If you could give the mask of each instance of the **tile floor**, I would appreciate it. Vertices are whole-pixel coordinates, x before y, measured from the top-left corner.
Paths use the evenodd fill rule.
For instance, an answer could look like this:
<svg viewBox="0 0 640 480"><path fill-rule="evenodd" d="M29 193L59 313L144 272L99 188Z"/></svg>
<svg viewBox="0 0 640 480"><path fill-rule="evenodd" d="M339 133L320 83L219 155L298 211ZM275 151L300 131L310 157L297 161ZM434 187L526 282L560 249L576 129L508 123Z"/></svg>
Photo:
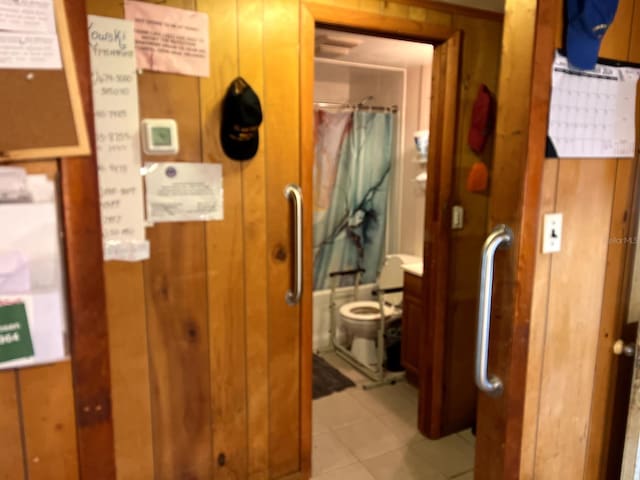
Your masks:
<svg viewBox="0 0 640 480"><path fill-rule="evenodd" d="M473 480L475 439L469 431L451 435L435 442L419 434L416 427L418 395L417 390L405 382L364 391L360 385L369 382L366 378L331 352L323 357L355 382L357 386L313 401L313 437L312 480Z"/></svg>

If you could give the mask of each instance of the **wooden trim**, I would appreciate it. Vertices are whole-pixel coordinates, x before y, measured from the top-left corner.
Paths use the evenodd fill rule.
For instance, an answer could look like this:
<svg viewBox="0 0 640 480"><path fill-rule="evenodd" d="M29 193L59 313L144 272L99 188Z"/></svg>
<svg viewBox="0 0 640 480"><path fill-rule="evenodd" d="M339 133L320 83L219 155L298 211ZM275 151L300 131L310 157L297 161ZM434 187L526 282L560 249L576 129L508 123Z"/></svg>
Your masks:
<svg viewBox="0 0 640 480"><path fill-rule="evenodd" d="M425 311L427 322L422 334L421 344L426 346L420 357L419 376L420 390L419 429L430 438L439 438L445 433L443 423L443 402L445 347L445 334L448 308L449 256L451 235L450 218L455 158L460 56L461 50L461 32L456 32L449 40L434 50L431 115L431 144L429 154L424 227L424 265L423 296L426 300Z"/></svg>
<svg viewBox="0 0 640 480"><path fill-rule="evenodd" d="M524 178L521 216L518 227L519 233L517 249L517 269L515 277L514 294L514 310L508 376L505 380L509 390L506 405L508 414L505 425L503 478L518 478L520 470L526 384L530 320L535 274L536 249L538 244L538 236L540 201L542 194L542 182L551 88L551 71L554 54L556 3L552 0L537 0L535 27L535 38L532 61L532 72L528 137L526 145L527 160L524 169Z"/></svg>
<svg viewBox="0 0 640 480"><path fill-rule="evenodd" d="M454 15L460 15L472 18L484 19L493 21L502 22L504 18L504 13L502 12L487 10L448 3L428 0L392 0L396 3L404 4L412 6L425 8Z"/></svg>
<svg viewBox="0 0 640 480"><path fill-rule="evenodd" d="M85 157L63 158L60 165L67 260L71 353L77 425L78 457L80 478L99 480L112 480L116 478L113 428L112 424L109 349L103 270L102 241L96 155ZM78 72L79 88L83 104L85 119L90 130L93 144L93 113L85 5L72 0L64 0Z"/></svg>
<svg viewBox="0 0 640 480"><path fill-rule="evenodd" d="M71 15L71 12L65 14L65 0L54 0L54 6L60 51L65 74L68 93L74 122L77 141L76 145L67 145L54 147L11 150L0 152L0 162L7 160L21 160L43 158L54 158L89 155L91 151L86 119L83 111L82 98L79 85L76 65L67 15Z"/></svg>
<svg viewBox="0 0 640 480"><path fill-rule="evenodd" d="M456 30L450 27L401 18L394 18L378 14L346 9L333 6L304 1L303 5L307 8L316 23L336 27L340 27L351 30L376 34L387 37L395 38L412 39L435 44L440 44L455 34Z"/></svg>
<svg viewBox="0 0 640 480"><path fill-rule="evenodd" d="M303 213L303 276L304 287L301 308L301 451L301 466L302 478L311 478L312 430L312 386L313 288L313 197L309 195ZM300 119L301 123L300 152L301 165L300 175L302 192L313 192L314 126L313 109L307 107L313 105L314 95L314 41L315 23L311 12L303 5L300 9L300 74L301 78L300 101Z"/></svg>

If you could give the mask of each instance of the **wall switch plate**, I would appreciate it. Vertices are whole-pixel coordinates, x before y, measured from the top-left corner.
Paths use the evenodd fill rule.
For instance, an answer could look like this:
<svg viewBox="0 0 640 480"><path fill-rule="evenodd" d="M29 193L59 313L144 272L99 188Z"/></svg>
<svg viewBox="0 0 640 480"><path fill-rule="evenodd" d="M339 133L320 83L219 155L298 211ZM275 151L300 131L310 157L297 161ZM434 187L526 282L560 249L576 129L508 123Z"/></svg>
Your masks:
<svg viewBox="0 0 640 480"><path fill-rule="evenodd" d="M543 240L542 253L553 253L561 251L562 233L562 229L563 215L560 213L544 214Z"/></svg>
<svg viewBox="0 0 640 480"><path fill-rule="evenodd" d="M452 214L451 229L457 230L462 229L464 225L464 211L463 207L459 205L452 206Z"/></svg>

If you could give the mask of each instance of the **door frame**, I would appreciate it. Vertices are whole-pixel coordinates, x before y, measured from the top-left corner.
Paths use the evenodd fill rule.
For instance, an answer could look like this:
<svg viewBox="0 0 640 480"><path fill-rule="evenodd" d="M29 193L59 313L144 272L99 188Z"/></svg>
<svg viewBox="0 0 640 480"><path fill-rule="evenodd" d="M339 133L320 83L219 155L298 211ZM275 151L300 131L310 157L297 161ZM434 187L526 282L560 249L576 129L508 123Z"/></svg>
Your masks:
<svg viewBox="0 0 640 480"><path fill-rule="evenodd" d="M86 7L84 3L71 0L64 0L82 101L82 106L88 129L91 152L88 156L62 158L58 160L60 175L66 261L71 362L75 408L79 477L100 480L116 479L116 463L111 403L111 381L107 315L103 268L102 236L96 153L93 123L93 114Z"/></svg>
<svg viewBox="0 0 640 480"><path fill-rule="evenodd" d="M431 44L435 47L450 41L458 47L457 55L455 87L447 89L434 103L452 106L449 129L444 123L435 122L432 126L431 139L437 139L439 155L430 145L429 155L425 221L425 232L428 224L436 228L428 230L438 232L431 241L431 245L438 253L434 263L425 268L424 285L446 285L448 281L448 256L450 229L446 219L450 218L450 200L455 154L458 81L457 77L460 54L461 32L451 27L369 13L303 1L300 13L300 83L301 145L301 187L306 198L313 198L314 130L313 108L314 84L315 30L317 24L334 28L340 28L367 34L418 41ZM312 432L312 367L313 299L311 286L313 282L313 223L312 210L308 203L303 213L303 267L305 288L302 300L301 353L301 463L303 478L308 478L311 470ZM428 317L438 315L445 318L447 300L445 288L438 297L438 303L428 304L426 311ZM439 55L438 49L434 47L434 66ZM432 378L420 373L421 391L423 379Z"/></svg>

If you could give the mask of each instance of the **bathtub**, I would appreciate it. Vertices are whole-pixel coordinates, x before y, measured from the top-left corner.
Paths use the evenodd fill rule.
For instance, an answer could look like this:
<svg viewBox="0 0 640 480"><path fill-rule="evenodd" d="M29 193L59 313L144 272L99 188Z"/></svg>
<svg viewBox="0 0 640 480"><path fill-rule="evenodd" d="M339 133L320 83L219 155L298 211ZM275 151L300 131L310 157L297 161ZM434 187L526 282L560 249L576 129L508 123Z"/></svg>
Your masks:
<svg viewBox="0 0 640 480"><path fill-rule="evenodd" d="M327 348L330 344L330 311L329 307L330 297L330 289L313 291L313 350L315 351ZM343 304L355 300L353 297L353 287L342 287L337 289L335 297L338 309ZM370 300L375 299L372 292L376 284L360 284L358 291L358 300ZM338 337L340 340L340 329Z"/></svg>

